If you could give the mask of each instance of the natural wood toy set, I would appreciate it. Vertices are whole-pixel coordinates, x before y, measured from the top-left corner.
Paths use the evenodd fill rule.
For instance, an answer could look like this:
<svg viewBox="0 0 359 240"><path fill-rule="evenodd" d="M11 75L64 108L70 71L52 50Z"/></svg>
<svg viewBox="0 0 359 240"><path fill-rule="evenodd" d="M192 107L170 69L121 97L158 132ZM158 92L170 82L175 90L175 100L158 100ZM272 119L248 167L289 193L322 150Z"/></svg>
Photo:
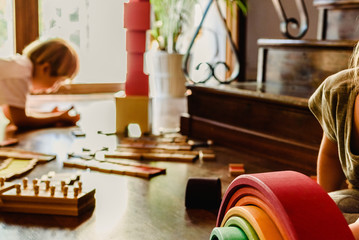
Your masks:
<svg viewBox="0 0 359 240"><path fill-rule="evenodd" d="M204 160L211 160L215 158L215 155L211 149L198 150L194 150L194 148L199 146L199 144L192 141L188 141L186 137L179 134L172 134L161 137L152 136L137 138L123 138L115 151L106 151L109 149L104 149L94 152L88 151L84 151L80 153L69 153L68 155L69 159L63 162L64 166L69 167L74 167L82 169L88 168L95 171L140 177L145 178L150 178L157 175L166 173L166 169L132 162L128 160L168 161L193 162L195 159L200 158ZM99 153L102 153L101 158L97 158ZM202 145L207 146L207 144L199 143Z"/></svg>
<svg viewBox="0 0 359 240"><path fill-rule="evenodd" d="M60 183L55 181L55 183L49 180L40 181L37 179L33 179L31 185L26 177L22 180L22 184L5 182L5 178L0 178L0 212L15 212L28 213L43 214L64 215L77 216L81 213L95 207L95 189L87 189L85 190L81 181L77 181L74 185L68 185L65 180L60 181Z"/></svg>
<svg viewBox="0 0 359 240"><path fill-rule="evenodd" d="M126 138L122 139L120 144L118 144L117 148L114 152L106 154L106 157L119 158L126 158L139 160L164 161L169 161L192 162L197 158L201 158L204 160L212 160L216 157L211 149L207 149L195 150L196 147L201 146L208 147L208 143L201 142L197 143L179 134L168 134L161 137L144 137L136 139L137 138Z"/></svg>

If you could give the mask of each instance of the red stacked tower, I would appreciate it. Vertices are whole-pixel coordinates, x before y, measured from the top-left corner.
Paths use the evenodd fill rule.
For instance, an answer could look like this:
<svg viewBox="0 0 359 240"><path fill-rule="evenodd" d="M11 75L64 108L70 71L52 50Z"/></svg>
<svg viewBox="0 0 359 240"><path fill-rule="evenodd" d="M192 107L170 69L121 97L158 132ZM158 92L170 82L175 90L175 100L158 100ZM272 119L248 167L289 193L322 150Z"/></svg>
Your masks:
<svg viewBox="0 0 359 240"><path fill-rule="evenodd" d="M127 96L148 96L149 92L149 84L148 75L144 74L143 70L144 58L144 53L146 50L146 32L150 27L150 4L148 0L131 0L124 5L124 26L127 30L126 35L127 66L127 72L125 90Z"/></svg>
<svg viewBox="0 0 359 240"><path fill-rule="evenodd" d="M115 94L116 104L116 132L120 134L125 133L129 128L130 124L136 124L139 126L142 133L149 133L151 130L151 100L149 97L149 81L148 75L144 74L143 70L144 58L144 54L146 50L146 32L150 27L150 4L148 0L130 0L129 2L124 4L124 26L127 30L126 37L127 65L127 72L125 88L125 92L121 91Z"/></svg>

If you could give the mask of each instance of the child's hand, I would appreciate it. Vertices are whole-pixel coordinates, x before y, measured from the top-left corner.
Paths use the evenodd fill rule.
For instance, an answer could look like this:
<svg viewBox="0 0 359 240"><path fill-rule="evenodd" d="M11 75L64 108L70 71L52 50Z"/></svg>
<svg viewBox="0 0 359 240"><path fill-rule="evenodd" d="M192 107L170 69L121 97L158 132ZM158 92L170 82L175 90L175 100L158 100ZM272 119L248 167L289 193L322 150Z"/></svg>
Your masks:
<svg viewBox="0 0 359 240"><path fill-rule="evenodd" d="M59 110L57 106L56 106L52 109L51 113L55 113L60 111Z"/></svg>
<svg viewBox="0 0 359 240"><path fill-rule="evenodd" d="M358 240L359 238L359 218L356 220L357 221L349 225L350 228L352 232L355 239Z"/></svg>
<svg viewBox="0 0 359 240"><path fill-rule="evenodd" d="M80 119L80 114L76 112L76 111L73 106L72 107L62 113L61 114L60 116L61 122L67 125L76 125L76 124Z"/></svg>

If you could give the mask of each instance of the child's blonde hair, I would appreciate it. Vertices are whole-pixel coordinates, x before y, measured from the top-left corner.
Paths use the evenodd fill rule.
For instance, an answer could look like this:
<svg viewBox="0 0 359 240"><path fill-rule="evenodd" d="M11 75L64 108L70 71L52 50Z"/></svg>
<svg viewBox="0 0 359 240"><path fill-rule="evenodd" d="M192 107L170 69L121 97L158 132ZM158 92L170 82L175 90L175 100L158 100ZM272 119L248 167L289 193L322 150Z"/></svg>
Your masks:
<svg viewBox="0 0 359 240"><path fill-rule="evenodd" d="M358 41L354 49L349 62L349 68L353 68L354 70L353 78L354 84L357 90L359 90L359 81L358 77L359 71L359 43Z"/></svg>
<svg viewBox="0 0 359 240"><path fill-rule="evenodd" d="M32 61L34 65L37 64L49 63L51 68L51 76L62 76L67 77L71 79L75 77L78 71L79 67L79 61L78 56L76 52L72 46L64 40L59 38L55 38L53 39L49 39L45 41L36 40L23 49L23 55L25 55Z"/></svg>

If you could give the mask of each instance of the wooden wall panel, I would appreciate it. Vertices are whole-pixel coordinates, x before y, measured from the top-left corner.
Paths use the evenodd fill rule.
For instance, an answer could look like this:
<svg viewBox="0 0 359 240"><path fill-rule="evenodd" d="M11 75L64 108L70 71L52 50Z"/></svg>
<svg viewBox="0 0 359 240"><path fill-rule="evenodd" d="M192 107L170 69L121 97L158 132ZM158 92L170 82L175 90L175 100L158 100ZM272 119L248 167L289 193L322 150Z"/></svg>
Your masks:
<svg viewBox="0 0 359 240"><path fill-rule="evenodd" d="M15 49L17 53L21 53L24 47L33 41L37 39L39 35L38 16L38 0L14 0L15 6L14 5L15 12Z"/></svg>

